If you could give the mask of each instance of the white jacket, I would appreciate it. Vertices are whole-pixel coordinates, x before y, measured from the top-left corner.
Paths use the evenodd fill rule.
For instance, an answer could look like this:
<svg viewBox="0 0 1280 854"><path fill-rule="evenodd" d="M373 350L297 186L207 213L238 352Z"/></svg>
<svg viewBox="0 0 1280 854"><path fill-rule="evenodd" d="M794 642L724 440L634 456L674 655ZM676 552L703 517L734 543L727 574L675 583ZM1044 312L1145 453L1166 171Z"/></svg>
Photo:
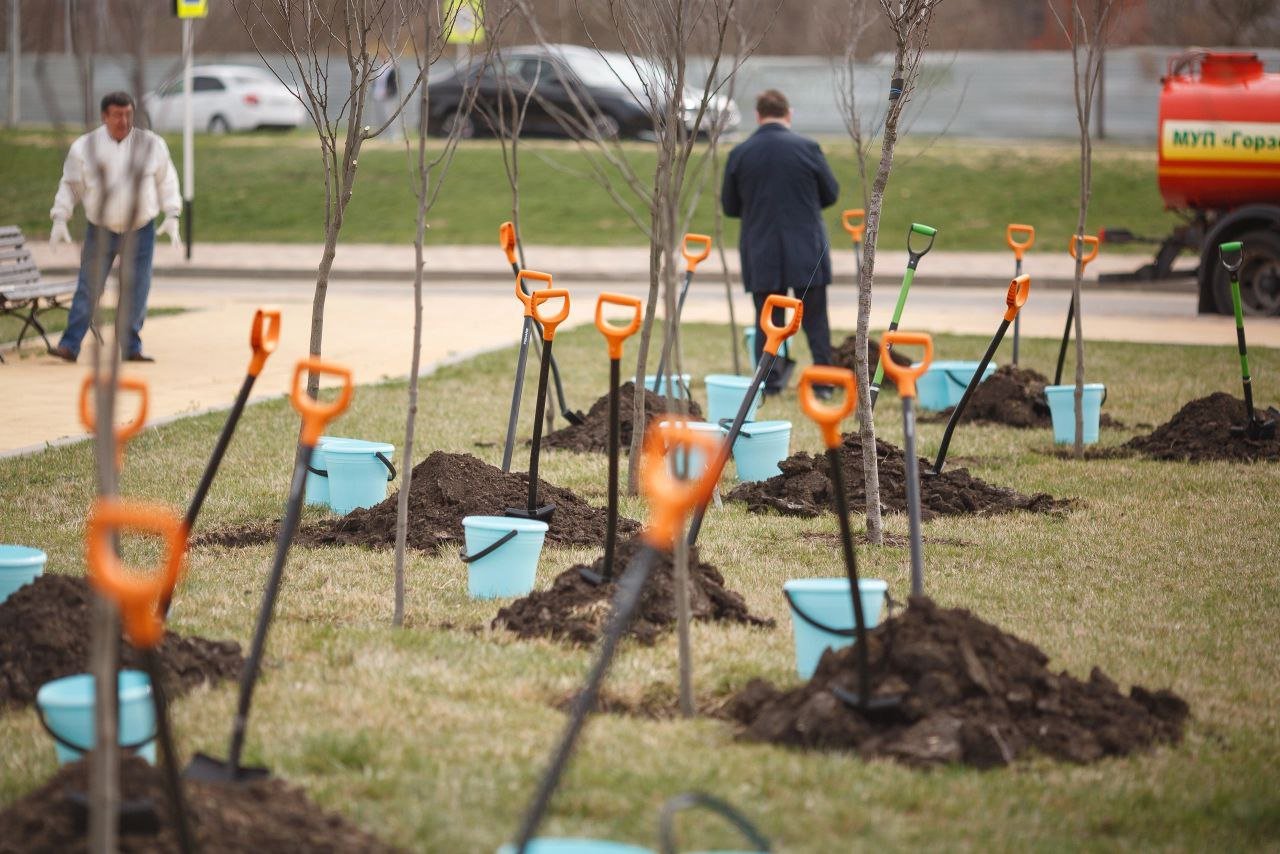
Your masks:
<svg viewBox="0 0 1280 854"><path fill-rule="evenodd" d="M89 223L116 233L136 230L154 219L162 209L168 216L177 217L182 210L177 174L164 139L150 131L134 127L121 143L113 140L104 125L75 139L65 160L63 173L50 214L52 220L69 220L76 204L82 202ZM136 179L139 194L135 217L130 220ZM142 172L139 179L135 174L139 168Z"/></svg>

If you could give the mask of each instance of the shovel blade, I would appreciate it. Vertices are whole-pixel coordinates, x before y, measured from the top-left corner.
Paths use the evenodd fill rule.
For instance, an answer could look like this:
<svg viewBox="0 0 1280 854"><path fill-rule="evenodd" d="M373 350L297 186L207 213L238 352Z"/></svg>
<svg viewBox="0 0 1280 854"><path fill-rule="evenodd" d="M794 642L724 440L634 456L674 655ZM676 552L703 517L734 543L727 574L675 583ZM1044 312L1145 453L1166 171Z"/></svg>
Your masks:
<svg viewBox="0 0 1280 854"><path fill-rule="evenodd" d="M223 783L246 783L270 777L270 770L264 767L246 766L234 767L225 761L197 752L183 772L184 779L202 782Z"/></svg>
<svg viewBox="0 0 1280 854"><path fill-rule="evenodd" d="M530 511L526 508L506 508L504 515L508 517L534 520L543 522L549 525L551 521L556 508L555 505L546 505Z"/></svg>

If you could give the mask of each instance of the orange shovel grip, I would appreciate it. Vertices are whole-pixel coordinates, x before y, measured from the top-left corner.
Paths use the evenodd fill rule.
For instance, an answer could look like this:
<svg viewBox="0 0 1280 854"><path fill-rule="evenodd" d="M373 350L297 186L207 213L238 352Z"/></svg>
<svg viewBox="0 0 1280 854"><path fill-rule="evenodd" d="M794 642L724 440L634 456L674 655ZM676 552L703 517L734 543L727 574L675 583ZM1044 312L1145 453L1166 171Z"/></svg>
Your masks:
<svg viewBox="0 0 1280 854"><path fill-rule="evenodd" d="M171 510L161 505L99 497L91 508L85 531L86 553L90 584L104 596L114 601L120 609L124 631L132 644L138 648L153 647L163 639L164 621L159 602L169 598L181 576L185 551L186 533L182 519ZM161 563L149 573L126 568L116 554L113 533L131 531L153 534L165 543L165 554Z"/></svg>
<svg viewBox="0 0 1280 854"><path fill-rule="evenodd" d="M549 288L552 283L552 274L522 269L517 273L515 284L515 292L517 296L524 305L524 316L531 317L533 313L532 289L528 294L524 289L523 284L525 279L545 282Z"/></svg>
<svg viewBox="0 0 1280 854"><path fill-rule="evenodd" d="M266 363L268 356L276 350L279 341L281 322L281 311L277 306L259 307L255 313L251 330L250 342L253 353L248 370L249 375L257 377Z"/></svg>
<svg viewBox="0 0 1280 854"><path fill-rule="evenodd" d="M1005 321L1013 321L1028 299L1031 281L1029 275L1024 274L1012 279L1006 297L1006 304L1007 308L1004 317Z"/></svg>
<svg viewBox="0 0 1280 854"><path fill-rule="evenodd" d="M136 391L139 399L137 414L133 420L115 428L114 435L118 468L123 464L124 443L139 434L145 426L149 407L149 387L144 379L120 375L116 389ZM93 376L88 374L82 383L79 401L79 412L82 424L92 433L96 433L96 420L92 402Z"/></svg>
<svg viewBox="0 0 1280 854"><path fill-rule="evenodd" d="M844 229L850 236L853 241L861 242L865 231L865 209L847 209L842 212L842 218L841 222ZM856 218L859 222L853 222Z"/></svg>
<svg viewBox="0 0 1280 854"><path fill-rule="evenodd" d="M907 332L897 330L886 332L881 338L879 359L886 372L896 385L900 396L904 398L916 398L915 381L926 372L933 359L933 344L931 336L926 333ZM921 345L924 349L924 355L919 363L911 366L902 366L895 363L891 356L891 348L896 345Z"/></svg>
<svg viewBox="0 0 1280 854"><path fill-rule="evenodd" d="M771 294L767 298L761 312L760 325L766 336L766 342L763 347L764 352L776 355L781 344L799 330L803 316L803 303L798 299L778 294ZM773 311L779 308L794 312L789 322L784 326L778 326L772 321Z"/></svg>
<svg viewBox="0 0 1280 854"><path fill-rule="evenodd" d="M812 365L803 371L799 380L798 395L801 410L820 426L826 448L836 448L840 443L839 425L844 418L854 411L857 403L856 378L853 372L845 368L821 365ZM811 387L815 384L842 386L845 390L845 397L839 405L829 405L819 402Z"/></svg>
<svg viewBox="0 0 1280 854"><path fill-rule="evenodd" d="M642 304L640 298L608 292L603 292L598 296L595 314L595 326L607 339L609 356L611 360L621 359L623 352L623 342L640 328L642 317ZM633 309L634 314L630 322L624 327L615 326L606 321L603 315L603 311L606 304Z"/></svg>
<svg viewBox="0 0 1280 854"><path fill-rule="evenodd" d="M1016 260L1021 260L1025 251L1033 246L1035 239L1035 229L1032 225L1018 224L1009 224L1006 228L1006 243L1014 252ZM1026 235L1025 240L1019 241L1014 238L1018 232Z"/></svg>
<svg viewBox="0 0 1280 854"><path fill-rule="evenodd" d="M516 243L515 228L512 222L509 221L501 223L499 231L499 242L508 259L509 263L513 264L517 264Z"/></svg>
<svg viewBox="0 0 1280 854"><path fill-rule="evenodd" d="M565 288L549 288L531 293L531 306L532 316L542 327L544 341L553 341L556 327L567 318L570 310L570 300L569 293ZM553 299L563 299L561 309L553 316L544 318L539 309L543 303Z"/></svg>
<svg viewBox="0 0 1280 854"><path fill-rule="evenodd" d="M673 415L658 415L648 427L641 462L641 489L650 498L651 510L649 522L641 536L646 542L659 549L671 550L682 531L684 516L695 507L708 501L721 473L715 465L708 465L698 480L681 480L672 475L665 456L672 448L700 449L708 459L714 459L721 450L722 440L708 433L699 433L677 419L687 416Z"/></svg>
<svg viewBox="0 0 1280 854"><path fill-rule="evenodd" d="M345 411L353 395L352 374L350 368L312 356L298 361L294 372L290 400L303 419L300 441L303 445L314 447L329 422ZM310 372L333 375L342 378L343 384L337 400L327 403L311 398L307 393L302 379Z"/></svg>
<svg viewBox="0 0 1280 854"><path fill-rule="evenodd" d="M1077 258L1077 247L1078 243L1084 243L1091 248L1088 254L1079 258L1083 267L1096 258L1099 250L1099 241L1096 236L1088 235L1073 235L1069 242L1069 253L1072 258Z"/></svg>
<svg viewBox="0 0 1280 854"><path fill-rule="evenodd" d="M687 270L691 272L695 270L699 263L708 257L711 251L712 239L709 235L694 233L687 233L684 237L681 250L687 265ZM694 253L689 250L689 243L701 244L701 251Z"/></svg>

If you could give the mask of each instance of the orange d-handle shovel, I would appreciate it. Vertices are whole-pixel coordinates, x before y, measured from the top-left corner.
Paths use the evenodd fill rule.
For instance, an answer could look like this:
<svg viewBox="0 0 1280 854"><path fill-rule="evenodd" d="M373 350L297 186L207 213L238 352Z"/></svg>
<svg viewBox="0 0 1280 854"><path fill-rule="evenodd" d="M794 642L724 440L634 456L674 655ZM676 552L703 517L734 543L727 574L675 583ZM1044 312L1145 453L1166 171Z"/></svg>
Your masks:
<svg viewBox="0 0 1280 854"><path fill-rule="evenodd" d="M536 328L533 313L533 304L530 292L524 284L525 280L540 281L550 287L552 278L550 274L529 270L517 270L515 294L523 306L523 313L521 341L517 362L516 371L503 454L502 468L503 472L509 472L518 422L520 404L524 383L529 345Z"/></svg>
<svg viewBox="0 0 1280 854"><path fill-rule="evenodd" d="M1009 224L1006 228L1006 243L1015 254L1015 279L1022 275L1024 253L1035 244L1035 229L1032 225L1018 224ZM1014 318L1013 333L1012 365L1017 368L1019 361L1020 323L1020 314ZM1017 239L1016 235L1022 235L1021 239Z"/></svg>
<svg viewBox="0 0 1280 854"><path fill-rule="evenodd" d="M550 363L555 332L558 325L567 319L570 309L570 300L568 290L549 287L529 295L527 306L532 317L542 328L543 339L528 476L529 480L527 508L507 508L504 514L511 517L532 519L550 524L555 509L555 505L538 506L538 469ZM561 309L554 315L543 315L540 309L543 303L558 299L562 300ZM547 274L537 274L545 277L549 285L552 278ZM527 276L530 271L520 271Z"/></svg>
<svg viewBox="0 0 1280 854"><path fill-rule="evenodd" d="M1089 235L1073 235L1069 242L1069 253L1074 260L1078 258L1082 271L1097 256L1099 249L1099 242L1098 237ZM1060 385L1062 376L1067 348L1071 333L1074 316L1074 301L1070 301L1055 372L1054 385ZM1086 254L1078 255L1080 242L1091 248Z"/></svg>
<svg viewBox="0 0 1280 854"><path fill-rule="evenodd" d="M772 294L767 297L758 321L766 336L759 364L723 443L709 465L717 483L760 387L772 368L782 344L799 330L803 316L803 303L798 299L778 294ZM694 546L713 490L708 490L707 499L695 508L689 529L688 544ZM789 321L782 325L774 324L773 319L774 310L793 311Z"/></svg>
<svg viewBox="0 0 1280 854"><path fill-rule="evenodd" d="M159 603L168 598L181 575L186 544L186 531L182 520L166 507L99 496L89 513L85 535L89 581L98 593L115 603L120 612L124 634L131 644L141 652L144 666L150 681L155 710L156 728L166 780L166 786L181 851L187 854L195 849L185 797L183 793L157 649L165 634L164 615ZM123 567L114 546L122 531L152 534L165 543L165 556L155 572L145 573Z"/></svg>
<svg viewBox="0 0 1280 854"><path fill-rule="evenodd" d="M709 458L721 444L714 436L694 431L675 414L654 419L647 429L641 461L641 489L651 502L649 523L640 535L642 546L617 582L612 610L602 635L599 652L583 687L575 696L569 720L522 821L515 845L516 852L525 852L543 818L590 712L595 708L600 690L621 638L632 621L650 573L660 554L671 552L690 509L707 504L718 479L718 473L709 468L696 480L684 480L674 477L668 455L699 451Z"/></svg>
<svg viewBox="0 0 1280 854"><path fill-rule="evenodd" d="M663 347L655 376L654 392L661 396L666 396L663 383L671 349L675 338L675 330L679 328L680 319L687 294L697 266L708 257L711 250L711 237L703 234L686 233L680 250L686 262L686 272L676 309L675 316L671 322L672 330L665 335ZM689 389L683 389L684 397L689 398ZM678 376L672 385L676 385L682 381ZM690 244L699 247L691 252Z"/></svg>
<svg viewBox="0 0 1280 854"><path fill-rule="evenodd" d="M579 570L584 579L591 583L598 584L612 579L614 575L614 558L618 512L618 488L620 445L620 420L618 387L621 381L620 363L624 341L638 330L641 324L643 311L640 298L606 292L600 294L596 302L595 325L607 341L610 364L608 468L608 509L603 574L599 575L588 569ZM605 305L611 305L632 309L631 321L624 326L613 325L604 318Z"/></svg>
<svg viewBox="0 0 1280 854"><path fill-rule="evenodd" d="M855 262L855 280L860 282L861 274L861 262L862 242L866 227L865 218L865 209L847 209L842 212L841 224L852 240L854 246Z"/></svg>
<svg viewBox="0 0 1280 854"><path fill-rule="evenodd" d="M906 487L909 523L912 595L922 595L924 591L924 580L919 481L919 461L916 450L916 429L914 413L914 401L917 395L916 380L928 370L933 358L933 344L930 334L892 331L881 338L880 360L895 383L902 401L904 434L904 450L906 474ZM911 366L898 365L889 358L890 349L894 343L904 345L920 345L925 349L920 362Z"/></svg>
<svg viewBox="0 0 1280 854"><path fill-rule="evenodd" d="M114 436L117 469L122 468L125 443L139 434L145 426L149 407L149 389L145 380L136 377L119 376L116 389L133 391L138 397L138 404L135 417L129 422L115 427ZM88 374L82 382L79 399L79 413L82 424L91 433L97 433L96 412L92 404L93 376Z"/></svg>
<svg viewBox="0 0 1280 854"><path fill-rule="evenodd" d="M264 591L249 655L241 677L237 710L234 720L227 761L223 762L198 752L185 771L185 777L207 781L235 783L269 776L267 768L242 767L240 763L253 693L260 670L265 645L283 575L287 555L297 530L301 514L306 477L315 446L329 422L345 411L353 395L352 373L347 367L315 357L299 360L295 368L290 401L302 418L298 452L289 490L285 518L279 533L272 565ZM343 383L337 398L330 403L314 399L305 392L305 379L310 372L339 377Z"/></svg>
<svg viewBox="0 0 1280 854"><path fill-rule="evenodd" d="M982 382L985 370L993 357L1012 321L1016 320L1029 295L1030 279L1029 275L1021 275L1011 281L1006 296L1006 309L1002 320L976 370L973 374L959 402L954 408L948 420L932 471L935 475L941 473L953 432L977 386Z"/></svg>

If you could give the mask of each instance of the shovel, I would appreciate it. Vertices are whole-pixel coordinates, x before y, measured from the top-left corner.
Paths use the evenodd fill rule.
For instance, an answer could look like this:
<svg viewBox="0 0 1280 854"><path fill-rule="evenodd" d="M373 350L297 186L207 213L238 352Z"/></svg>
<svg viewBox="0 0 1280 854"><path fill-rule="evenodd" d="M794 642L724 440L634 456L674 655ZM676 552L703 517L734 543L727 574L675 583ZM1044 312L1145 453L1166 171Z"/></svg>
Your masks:
<svg viewBox="0 0 1280 854"><path fill-rule="evenodd" d="M696 269L699 263L708 257L711 249L711 236L692 233L686 233L681 248L682 254L686 262L686 274L679 296L675 316L671 322L673 329L678 329L684 303ZM665 371L675 333L664 336L664 345L656 372L654 389L659 395L663 395ZM690 242L701 245L701 250L695 253L689 251ZM686 398L690 397L689 390L685 387L684 392Z"/></svg>
<svg viewBox="0 0 1280 854"><path fill-rule="evenodd" d="M189 779L213 782L237 783L268 777L270 772L266 768L241 766L240 762L246 733L248 717L277 596L282 583L285 561L300 521L307 470L316 444L328 424L346 409L353 395L352 375L348 368L315 356L298 361L293 377L291 402L302 418L298 451L289 492L285 518L279 533L275 553L258 615L249 656L241 677L237 711L234 719L227 761L221 761L202 753L196 754L183 774ZM338 398L329 404L313 399L306 394L303 382L308 373L327 374L339 377L344 381Z"/></svg>
<svg viewBox="0 0 1280 854"><path fill-rule="evenodd" d="M525 518L550 523L555 509L554 505L538 506L538 465L552 349L556 327L568 317L570 306L568 290L549 287L526 296L520 288L518 279L516 292L526 304L530 317L539 323L542 329L543 341L528 476L529 480L527 508L523 509L517 508L506 508L505 515L510 517ZM558 314L551 317L543 317L539 310L542 303L554 299L562 299L563 303ZM551 278L550 274L521 271L522 276L545 279L550 286Z"/></svg>
<svg viewBox="0 0 1280 854"><path fill-rule="evenodd" d="M803 303L798 299L778 294L770 294L762 308L759 320L760 328L764 331L766 338L759 364L732 423L725 440L707 466L717 484L760 386L778 358L779 347L800 328L803 315ZM689 529L688 546L694 546L712 493L709 489L706 499L695 508ZM790 322L781 327L773 322L774 310L784 311L788 309L793 311Z"/></svg>
<svg viewBox="0 0 1280 854"><path fill-rule="evenodd" d="M603 575L598 575L590 570L580 570L584 579L595 585L612 579L617 528L620 439L619 386L621 379L620 363L624 341L639 329L642 319L642 301L635 297L606 292L599 295L596 306L595 325L607 340L610 363L608 470L608 508ZM631 308L634 313L631 321L624 327L613 326L604 319L603 312L605 304Z"/></svg>
<svg viewBox="0 0 1280 854"><path fill-rule="evenodd" d="M1244 326L1240 285L1238 273L1243 264L1243 242L1225 242L1219 245L1221 262L1230 274L1230 283L1236 326L1238 350L1240 359L1244 397L1248 421L1245 425L1231 427L1231 435L1244 435L1251 439L1273 439L1276 434L1276 422L1262 419L1257 417L1254 406Z"/></svg>
<svg viewBox="0 0 1280 854"><path fill-rule="evenodd" d="M1035 230L1033 226L1021 224L1009 224L1006 228L1006 243L1015 255L1015 279L1022 275L1023 257L1025 252L1034 245L1035 237ZM1019 360L1020 325L1020 315L1015 315L1014 326L1012 365L1017 368ZM1025 237L1020 241L1014 238L1016 234L1021 234Z"/></svg>
<svg viewBox="0 0 1280 854"><path fill-rule="evenodd" d="M886 334L881 341L880 364L885 365L902 398L907 499L909 520L912 595L924 595L923 558L919 485L919 462L916 452L916 426L914 412L914 401L916 397L916 380L927 371L933 357L933 343L929 334L892 331ZM893 343L923 346L924 352L920 363L910 366L896 365L888 356Z"/></svg>
<svg viewBox="0 0 1280 854"><path fill-rule="evenodd" d="M529 346L534 327L532 312L532 302L524 283L525 278L546 282L550 286L551 276L547 274L516 269L516 295L523 304L522 334L517 364L504 447L502 466L503 472L509 472L513 452L521 398L524 382Z"/></svg>
<svg viewBox="0 0 1280 854"><path fill-rule="evenodd" d="M1020 275L1010 283L1006 298L1006 309L1003 319L957 405L953 410L946 426L940 447L931 474L940 474L945 461L952 434L977 386L982 382L984 373L1000 344L1012 321L1016 320L1029 295L1030 277L1026 275Z"/></svg>
<svg viewBox="0 0 1280 854"><path fill-rule="evenodd" d="M937 232L936 228L918 223L912 223L908 232L907 239L908 262L888 331L892 332L897 329L919 261L931 249ZM872 408L874 409L886 368L883 362L879 363L870 387L870 399ZM911 240L912 234L919 234L928 238L928 243L919 251L913 250ZM882 346L882 353L886 352Z"/></svg>
<svg viewBox="0 0 1280 854"><path fill-rule="evenodd" d="M144 667L150 680L155 710L156 726L170 807L177 828L180 850L186 854L195 850L186 801L183 793L157 650L165 634L164 613L159 604L170 595L181 574L186 544L186 525L170 510L161 506L127 502L111 498L98 498L90 514L85 533L89 581L98 593L113 601L120 611L124 633L131 644L142 652ZM114 545L120 532L125 530L154 534L164 541L168 550L158 572L142 573L122 567Z"/></svg>
<svg viewBox="0 0 1280 854"><path fill-rule="evenodd" d="M1083 235L1074 235L1069 242L1069 252L1072 258L1077 258L1078 244L1082 243L1091 248L1089 252L1079 258L1083 275L1083 269L1089 263L1096 258L1099 250L1099 242L1097 236ZM1074 316L1074 299L1069 304L1064 331L1057 362L1054 381L1054 385L1061 385L1062 376L1068 342L1070 338Z"/></svg>
<svg viewBox="0 0 1280 854"><path fill-rule="evenodd" d="M149 408L149 389L146 381L140 378L120 375L116 385L119 391L128 390L135 392L138 396L138 406L136 415L133 420L115 428L116 464L117 469L122 468L125 443L140 434L145 426ZM79 402L79 412L82 424L91 433L96 433L96 416L92 402L93 375L86 376L81 386Z"/></svg>
<svg viewBox="0 0 1280 854"><path fill-rule="evenodd" d="M515 846L517 853L526 851L544 816L588 717L593 709L619 643L634 616L650 572L660 553L671 551L690 508L707 503L719 476L708 468L697 481L680 480L672 476L666 454L699 450L708 455L715 451L719 443L713 436L696 432L669 415L669 422L653 424L648 428L641 460L641 487L650 500L651 509L649 523L641 534L642 546L618 581L612 609L594 662L583 687L575 697L568 722L521 823Z"/></svg>
<svg viewBox="0 0 1280 854"><path fill-rule="evenodd" d="M842 226L852 239L854 247L855 271L855 280L860 282L861 274L861 264L862 242L865 229L865 209L847 209L842 212Z"/></svg>

